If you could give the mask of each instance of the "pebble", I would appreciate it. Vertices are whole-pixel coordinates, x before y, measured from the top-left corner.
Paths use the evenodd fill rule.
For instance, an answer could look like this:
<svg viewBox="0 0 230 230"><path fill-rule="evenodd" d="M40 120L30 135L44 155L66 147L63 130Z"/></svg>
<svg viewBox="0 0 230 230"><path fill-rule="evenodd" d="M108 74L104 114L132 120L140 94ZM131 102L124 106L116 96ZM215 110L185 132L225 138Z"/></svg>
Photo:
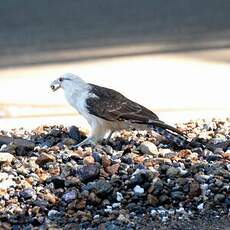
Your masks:
<svg viewBox="0 0 230 230"><path fill-rule="evenodd" d="M166 175L170 178L174 178L178 176L180 173L180 169L179 168L172 167L168 168L168 170L166 171Z"/></svg>
<svg viewBox="0 0 230 230"><path fill-rule="evenodd" d="M136 185L133 190L135 194L143 194L144 192L144 188L143 188L138 185Z"/></svg>
<svg viewBox="0 0 230 230"><path fill-rule="evenodd" d="M0 152L0 164L7 163L11 163L14 159L15 157L11 154L7 152Z"/></svg>
<svg viewBox="0 0 230 230"><path fill-rule="evenodd" d="M36 193L34 190L35 189L27 188L29 189L25 189L20 192L20 196L25 199L30 199L35 197Z"/></svg>
<svg viewBox="0 0 230 230"><path fill-rule="evenodd" d="M69 132L68 133L70 138L74 139L74 141L75 139L77 143L80 143L81 141L81 135L79 130L76 126L72 126L69 128Z"/></svg>
<svg viewBox="0 0 230 230"><path fill-rule="evenodd" d="M160 154L159 153L156 145L151 142L147 141L145 141L141 143L140 148L141 153L146 154L152 155L156 157Z"/></svg>
<svg viewBox="0 0 230 230"><path fill-rule="evenodd" d="M183 125L180 129L191 137L203 136L203 143L207 142L211 143L216 142L216 138L223 139L225 143L219 142L213 150L197 148L191 149L180 149L164 141L154 133L147 131L121 131L118 136L111 139L109 145L99 145L95 148L89 147L83 147L77 150L71 150L69 146L86 137L76 127L68 128L61 126L44 126L30 132L23 130L8 132L2 132L12 140L12 136L19 136L28 140L34 146L27 147L11 146L10 141L1 146L0 158L2 153L9 153L13 159L1 164L0 173L0 212L8 214L1 217L2 223L7 223L13 229L91 229L145 229L148 223L160 223L164 226L175 221L192 221L194 217L212 219L215 215L224 218L229 215L230 203L229 199L230 183L229 135L230 131L229 120L212 120L212 126L206 125L205 121L196 122L192 121Z"/></svg>
<svg viewBox="0 0 230 230"><path fill-rule="evenodd" d="M79 169L78 168L74 174L79 177L79 179L83 182L85 182L97 179L99 175L100 171L99 167L96 165L90 165L81 167Z"/></svg>
<svg viewBox="0 0 230 230"><path fill-rule="evenodd" d="M77 194L76 191L73 190L73 191L66 192L62 197L63 200L67 203L69 203L77 198Z"/></svg>
<svg viewBox="0 0 230 230"><path fill-rule="evenodd" d="M51 220L56 220L62 216L63 214L62 213L57 211L58 210L50 210L48 213L48 218Z"/></svg>
<svg viewBox="0 0 230 230"><path fill-rule="evenodd" d="M119 203L120 202L124 199L122 194L119 192L117 192L116 195L116 199Z"/></svg>
<svg viewBox="0 0 230 230"><path fill-rule="evenodd" d="M105 197L106 196L112 192L113 188L110 183L104 180L100 180L93 182L89 182L85 187L85 189L91 192L92 191L96 193L94 194L98 194L97 195Z"/></svg>
<svg viewBox="0 0 230 230"><path fill-rule="evenodd" d="M42 152L36 160L35 162L37 162L35 163L41 166L49 162L53 162L55 161L55 157L51 155L44 152Z"/></svg>
<svg viewBox="0 0 230 230"><path fill-rule="evenodd" d="M95 162L94 158L91 156L87 156L83 159L83 163L88 166L91 165L93 165Z"/></svg>

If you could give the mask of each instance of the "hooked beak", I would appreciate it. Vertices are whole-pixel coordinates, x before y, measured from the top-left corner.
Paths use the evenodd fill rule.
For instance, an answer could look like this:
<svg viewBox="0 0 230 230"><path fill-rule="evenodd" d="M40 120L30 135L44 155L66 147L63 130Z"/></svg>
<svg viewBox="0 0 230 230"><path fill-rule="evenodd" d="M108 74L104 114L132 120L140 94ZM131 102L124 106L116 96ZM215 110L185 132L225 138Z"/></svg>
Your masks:
<svg viewBox="0 0 230 230"><path fill-rule="evenodd" d="M57 80L56 80L52 82L50 86L53 92L54 92L60 88L61 88L60 82Z"/></svg>

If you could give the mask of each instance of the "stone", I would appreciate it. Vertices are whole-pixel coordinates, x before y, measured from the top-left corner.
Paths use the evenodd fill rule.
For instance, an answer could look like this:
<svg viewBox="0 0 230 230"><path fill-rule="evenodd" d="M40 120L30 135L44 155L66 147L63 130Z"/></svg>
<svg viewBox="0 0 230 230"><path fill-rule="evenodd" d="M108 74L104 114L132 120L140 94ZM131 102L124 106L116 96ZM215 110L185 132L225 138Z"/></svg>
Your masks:
<svg viewBox="0 0 230 230"><path fill-rule="evenodd" d="M173 178L177 177L180 173L180 169L179 169L175 167L169 167L166 172L166 176L170 177L168 178Z"/></svg>
<svg viewBox="0 0 230 230"><path fill-rule="evenodd" d="M197 207L198 210L203 210L204 208L204 203L200 203Z"/></svg>
<svg viewBox="0 0 230 230"><path fill-rule="evenodd" d="M177 201L181 201L185 199L184 193L180 191L172 191L171 193L171 197L172 199Z"/></svg>
<svg viewBox="0 0 230 230"><path fill-rule="evenodd" d="M20 192L20 196L25 199L29 199L34 198L36 194L35 190L31 188L26 188L28 189L25 189Z"/></svg>
<svg viewBox="0 0 230 230"><path fill-rule="evenodd" d="M55 189L64 188L65 186L65 179L59 176L54 176L50 178L47 180L47 183L53 183Z"/></svg>
<svg viewBox="0 0 230 230"><path fill-rule="evenodd" d="M50 203L53 204L57 204L59 202L59 198L50 192L48 190L44 195L44 199Z"/></svg>
<svg viewBox="0 0 230 230"><path fill-rule="evenodd" d="M141 152L141 153L149 155L158 156L159 154L158 150L156 146L156 145L151 142L147 141L143 141L145 142L142 142L139 148Z"/></svg>
<svg viewBox="0 0 230 230"><path fill-rule="evenodd" d="M107 155L103 155L101 158L102 160L102 164L104 168L106 168L110 166L111 165L111 161Z"/></svg>
<svg viewBox="0 0 230 230"><path fill-rule="evenodd" d="M77 143L79 143L83 140L81 140L81 135L79 129L75 126L71 126L69 129L68 133L70 138L74 139L74 141L75 139Z"/></svg>
<svg viewBox="0 0 230 230"><path fill-rule="evenodd" d="M49 175L46 171L41 168L36 169L35 171L39 178L42 182L46 181L48 179Z"/></svg>
<svg viewBox="0 0 230 230"><path fill-rule="evenodd" d="M76 191L72 190L73 191L69 191L65 193L62 197L62 201L63 200L67 203L69 203L77 198L77 194Z"/></svg>
<svg viewBox="0 0 230 230"><path fill-rule="evenodd" d="M93 157L91 156L87 156L83 159L83 163L86 165L91 165L95 164L95 161Z"/></svg>
<svg viewBox="0 0 230 230"><path fill-rule="evenodd" d="M93 182L89 182L85 187L85 189L89 191L89 192L93 192L92 191L97 195L103 197L107 196L109 194L113 191L113 189L112 185L108 182L104 180L100 180Z"/></svg>
<svg viewBox="0 0 230 230"><path fill-rule="evenodd" d="M136 185L133 190L135 194L143 194L144 192L144 188L143 188L138 185Z"/></svg>
<svg viewBox="0 0 230 230"><path fill-rule="evenodd" d="M53 162L55 161L55 157L50 154L43 152L42 152L36 160L35 162L37 162L35 163L41 166L49 162Z"/></svg>
<svg viewBox="0 0 230 230"><path fill-rule="evenodd" d="M134 185L141 185L147 182L151 182L154 177L154 175L152 171L151 170L143 169L137 169L133 174L130 180L130 183Z"/></svg>
<svg viewBox="0 0 230 230"><path fill-rule="evenodd" d="M101 163L102 159L101 154L97 152L93 152L92 155L95 161L99 163Z"/></svg>
<svg viewBox="0 0 230 230"><path fill-rule="evenodd" d="M216 203L220 203L224 202L225 198L225 195L223 194L216 194L214 197L214 202Z"/></svg>
<svg viewBox="0 0 230 230"><path fill-rule="evenodd" d="M13 155L7 152L0 152L0 164L7 163L11 163L15 158Z"/></svg>
<svg viewBox="0 0 230 230"><path fill-rule="evenodd" d="M19 138L15 138L11 143L15 150L16 150L16 154L20 156L23 156L28 155L28 151L29 152L35 148L35 146L34 142L24 139Z"/></svg>
<svg viewBox="0 0 230 230"><path fill-rule="evenodd" d="M100 171L99 167L96 165L91 165L87 166L83 166L77 169L74 173L75 175L79 177L79 179L83 182L85 182L97 179L99 177Z"/></svg>
<svg viewBox="0 0 230 230"><path fill-rule="evenodd" d="M147 197L147 203L152 206L157 206L159 203L159 201L157 197L150 194L148 194Z"/></svg>
<svg viewBox="0 0 230 230"><path fill-rule="evenodd" d="M116 195L116 199L119 203L120 202L124 199L122 194L119 192L117 192Z"/></svg>
<svg viewBox="0 0 230 230"><path fill-rule="evenodd" d="M109 165L106 169L105 167L105 171L111 175L117 174L120 167L120 164L118 163L116 164L114 164L110 166Z"/></svg>
<svg viewBox="0 0 230 230"><path fill-rule="evenodd" d="M58 219L63 216L63 213L59 212L56 210L50 210L48 213L48 219L53 220L53 221Z"/></svg>

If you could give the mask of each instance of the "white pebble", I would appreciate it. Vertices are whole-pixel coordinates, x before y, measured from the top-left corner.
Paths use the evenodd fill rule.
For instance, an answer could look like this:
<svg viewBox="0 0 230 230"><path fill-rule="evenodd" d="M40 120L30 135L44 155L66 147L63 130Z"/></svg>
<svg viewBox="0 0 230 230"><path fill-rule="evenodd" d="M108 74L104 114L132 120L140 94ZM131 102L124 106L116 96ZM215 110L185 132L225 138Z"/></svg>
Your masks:
<svg viewBox="0 0 230 230"><path fill-rule="evenodd" d="M134 189L134 193L137 194L143 194L144 193L144 189L138 185L136 185Z"/></svg>
<svg viewBox="0 0 230 230"><path fill-rule="evenodd" d="M200 186L202 193L202 194L204 197L207 193L208 188L208 184L201 184Z"/></svg>
<svg viewBox="0 0 230 230"><path fill-rule="evenodd" d="M230 164L225 165L227 166L228 171L230 171Z"/></svg>
<svg viewBox="0 0 230 230"><path fill-rule="evenodd" d="M100 217L100 215L98 214L94 216L93 219L99 219Z"/></svg>
<svg viewBox="0 0 230 230"><path fill-rule="evenodd" d="M157 211L153 209L152 211L151 209L151 214L152 216L156 216L157 215Z"/></svg>
<svg viewBox="0 0 230 230"><path fill-rule="evenodd" d="M113 203L112 206L112 208L121 208L121 204L119 203Z"/></svg>
<svg viewBox="0 0 230 230"><path fill-rule="evenodd" d="M123 195L119 192L117 192L116 195L116 200L119 202L123 200Z"/></svg>
<svg viewBox="0 0 230 230"><path fill-rule="evenodd" d="M204 203L199 204L197 207L200 211L201 210L204 208Z"/></svg>
<svg viewBox="0 0 230 230"><path fill-rule="evenodd" d="M107 213L112 213L112 206L107 206L106 210L105 208L104 211Z"/></svg>

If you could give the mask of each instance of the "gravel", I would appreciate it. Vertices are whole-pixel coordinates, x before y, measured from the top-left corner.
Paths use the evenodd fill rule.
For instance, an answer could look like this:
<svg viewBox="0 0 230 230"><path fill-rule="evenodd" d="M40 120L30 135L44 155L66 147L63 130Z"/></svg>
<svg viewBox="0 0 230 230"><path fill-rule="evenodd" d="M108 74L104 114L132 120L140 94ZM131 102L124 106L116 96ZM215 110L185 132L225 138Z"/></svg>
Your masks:
<svg viewBox="0 0 230 230"><path fill-rule="evenodd" d="M191 149L180 149L170 144L156 133L148 131L122 131L119 137L112 139L108 145L98 145L94 148L86 147L71 150L71 145L79 143L86 135L76 127L67 128L63 126L41 126L30 132L23 129L15 130L10 132L0 131L0 229L125 229L184 229L195 229L199 223L200 229L216 229L220 227L226 230L230 223L230 129L230 119L213 119L212 121L198 120L178 125L178 128L191 138L195 138L210 148L206 149L197 148Z"/></svg>

